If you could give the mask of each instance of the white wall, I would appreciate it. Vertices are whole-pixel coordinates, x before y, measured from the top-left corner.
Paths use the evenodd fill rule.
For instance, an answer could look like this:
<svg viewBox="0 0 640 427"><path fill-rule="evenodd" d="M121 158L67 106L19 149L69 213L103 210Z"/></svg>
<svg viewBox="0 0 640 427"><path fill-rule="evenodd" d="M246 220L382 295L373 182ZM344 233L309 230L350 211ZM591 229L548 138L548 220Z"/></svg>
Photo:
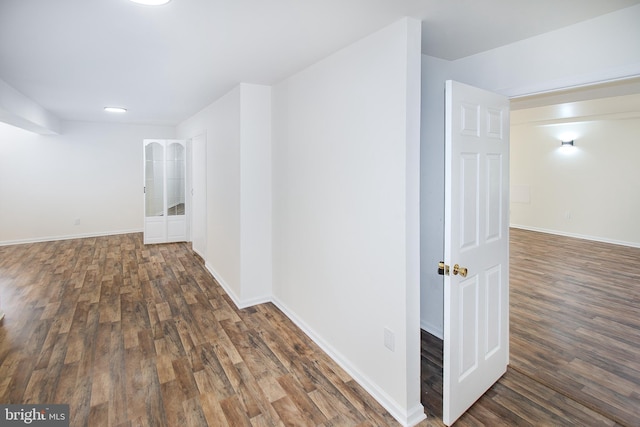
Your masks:
<svg viewBox="0 0 640 427"><path fill-rule="evenodd" d="M66 238L141 231L143 227L143 149L142 142L144 138L173 138L175 130L170 127L125 125L78 122L62 122L62 135L40 135L0 123L0 244L5 244Z"/></svg>
<svg viewBox="0 0 640 427"><path fill-rule="evenodd" d="M420 189L421 233L421 268L420 291L421 328L442 339L444 334L443 313L443 276L437 274L438 261L443 261L444 243L444 159L445 155L444 110L445 91L444 82L448 73L449 61L422 55L421 127L421 185Z"/></svg>
<svg viewBox="0 0 640 427"><path fill-rule="evenodd" d="M444 88L444 80L452 79L509 96L513 96L568 87L640 74L640 4L562 29L458 60L449 62L427 57L423 58L423 84L437 100L432 99L430 94L423 96L423 104L429 107L422 112L422 128L427 130L430 136L422 135L423 150L432 151L434 156L442 155L440 162L444 162L444 151L439 155L439 149L426 147L425 144L444 145L444 98L437 92L439 87ZM422 233L422 251L428 254L421 259L422 282L421 309L421 326L436 328L429 331L437 335L443 332L436 329L442 322L442 312L432 306L438 301L443 301L442 289L438 290L432 273L437 252L443 253L443 246L436 233ZM428 200L422 199L421 221L423 229L437 229L438 215L433 213ZM427 180L438 180L439 171L435 174L422 170L422 188L435 189L441 185ZM436 162L426 161L423 156L422 168L432 168ZM422 190L423 199L427 193ZM432 208L439 211L439 205Z"/></svg>
<svg viewBox="0 0 640 427"><path fill-rule="evenodd" d="M402 422L412 424L425 417L420 403L419 366L419 165L420 23L406 18L338 52L275 86L273 90L273 182L274 298L277 304ZM386 348L383 340L385 327L395 334L395 351Z"/></svg>
<svg viewBox="0 0 640 427"><path fill-rule="evenodd" d="M640 153L638 138L640 134L640 119L607 120L603 119L584 122L557 124L553 126L526 123L511 127L511 183L512 187L511 224L518 227L640 247L640 196L640 175L637 164ZM560 138L563 133L574 134L575 146L572 151L560 148ZM515 116L523 111L515 111Z"/></svg>
<svg viewBox="0 0 640 427"><path fill-rule="evenodd" d="M191 138L203 133L207 134L207 258L205 262L214 275L232 297L239 298L240 294L240 121L240 87L238 86L221 98L182 123L177 128L178 138Z"/></svg>
<svg viewBox="0 0 640 427"><path fill-rule="evenodd" d="M242 305L250 305L270 300L272 291L271 281L272 277L272 200L271 123L271 87L258 85L241 84L241 168L240 172L241 188L241 251Z"/></svg>
<svg viewBox="0 0 640 427"><path fill-rule="evenodd" d="M207 244L206 265L237 305L241 307L268 300L271 294L271 132L270 128L271 110L270 87L246 84L241 84L221 98L179 125L177 130L179 137L187 139L206 133L207 139Z"/></svg>

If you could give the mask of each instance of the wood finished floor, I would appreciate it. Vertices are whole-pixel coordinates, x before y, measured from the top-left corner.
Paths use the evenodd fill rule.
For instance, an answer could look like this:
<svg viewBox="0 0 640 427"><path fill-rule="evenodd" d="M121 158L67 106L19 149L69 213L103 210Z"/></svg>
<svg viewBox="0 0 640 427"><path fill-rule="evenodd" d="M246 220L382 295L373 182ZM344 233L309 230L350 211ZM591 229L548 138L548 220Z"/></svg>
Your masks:
<svg viewBox="0 0 640 427"><path fill-rule="evenodd" d="M640 426L640 249L514 229L511 231L510 310L510 359L512 368L598 412L621 425Z"/></svg>
<svg viewBox="0 0 640 427"><path fill-rule="evenodd" d="M511 229L510 245L510 365L506 374L459 419L455 426L499 425L540 426L640 426L640 249L515 229ZM422 402L435 425L441 425L442 403L442 341L422 331Z"/></svg>
<svg viewBox="0 0 640 427"><path fill-rule="evenodd" d="M0 247L0 286L6 318L0 333L0 403L69 403L71 426L286 426L395 425L393 418L271 303L238 311L227 295L205 270L201 262L184 243L142 246L141 234Z"/></svg>
<svg viewBox="0 0 640 427"><path fill-rule="evenodd" d="M7 316L0 331L0 403L70 403L72 426L297 426L376 426L397 425L391 416L270 303L239 311L186 244L142 246L140 234L0 247L0 299ZM638 290L640 250L567 239L512 229L511 270L511 366L506 375L457 422L455 426L540 425L640 425L637 413L640 403ZM419 426L441 426L442 342L422 332L422 400L429 418ZM613 281L610 271L611 262L630 266ZM567 253L572 255L571 263L564 261Z"/></svg>

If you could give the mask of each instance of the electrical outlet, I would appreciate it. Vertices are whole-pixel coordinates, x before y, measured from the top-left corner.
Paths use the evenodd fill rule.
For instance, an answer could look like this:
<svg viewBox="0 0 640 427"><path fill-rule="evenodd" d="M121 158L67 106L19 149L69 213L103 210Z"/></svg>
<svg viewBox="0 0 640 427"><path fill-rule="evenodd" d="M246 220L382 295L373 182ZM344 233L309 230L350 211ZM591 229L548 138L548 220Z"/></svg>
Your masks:
<svg viewBox="0 0 640 427"><path fill-rule="evenodd" d="M80 218L76 218L74 221L74 225L78 226L79 224L80 226L81 220Z"/></svg>
<svg viewBox="0 0 640 427"><path fill-rule="evenodd" d="M386 347L393 352L395 351L395 337L394 332L387 328L384 328L384 343L385 347Z"/></svg>

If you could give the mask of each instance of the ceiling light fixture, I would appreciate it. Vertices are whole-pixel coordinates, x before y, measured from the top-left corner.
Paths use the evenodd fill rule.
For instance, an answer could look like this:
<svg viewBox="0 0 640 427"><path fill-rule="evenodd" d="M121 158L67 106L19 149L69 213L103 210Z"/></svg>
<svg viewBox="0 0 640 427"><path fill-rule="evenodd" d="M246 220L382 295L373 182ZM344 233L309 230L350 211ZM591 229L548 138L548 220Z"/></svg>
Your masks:
<svg viewBox="0 0 640 427"><path fill-rule="evenodd" d="M566 140L568 141L562 140L561 142L561 146L574 146L574 141L572 140Z"/></svg>
<svg viewBox="0 0 640 427"><path fill-rule="evenodd" d="M104 110L108 112L115 113L125 113L127 110L125 108L119 107L112 107L106 106L108 107L104 107Z"/></svg>
<svg viewBox="0 0 640 427"><path fill-rule="evenodd" d="M131 0L132 2L144 5L153 6L158 6L166 4L171 0Z"/></svg>

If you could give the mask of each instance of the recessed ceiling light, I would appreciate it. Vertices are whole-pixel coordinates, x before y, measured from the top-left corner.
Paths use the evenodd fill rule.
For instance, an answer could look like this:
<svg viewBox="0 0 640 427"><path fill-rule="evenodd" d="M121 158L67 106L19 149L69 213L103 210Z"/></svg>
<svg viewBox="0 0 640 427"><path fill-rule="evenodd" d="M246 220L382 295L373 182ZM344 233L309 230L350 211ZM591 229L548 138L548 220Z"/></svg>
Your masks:
<svg viewBox="0 0 640 427"><path fill-rule="evenodd" d="M163 5L169 2L171 0L131 0L132 2L140 4L152 6L156 6Z"/></svg>
<svg viewBox="0 0 640 427"><path fill-rule="evenodd" d="M125 108L117 107L104 107L104 110L108 112L117 113L125 113L127 110Z"/></svg>

